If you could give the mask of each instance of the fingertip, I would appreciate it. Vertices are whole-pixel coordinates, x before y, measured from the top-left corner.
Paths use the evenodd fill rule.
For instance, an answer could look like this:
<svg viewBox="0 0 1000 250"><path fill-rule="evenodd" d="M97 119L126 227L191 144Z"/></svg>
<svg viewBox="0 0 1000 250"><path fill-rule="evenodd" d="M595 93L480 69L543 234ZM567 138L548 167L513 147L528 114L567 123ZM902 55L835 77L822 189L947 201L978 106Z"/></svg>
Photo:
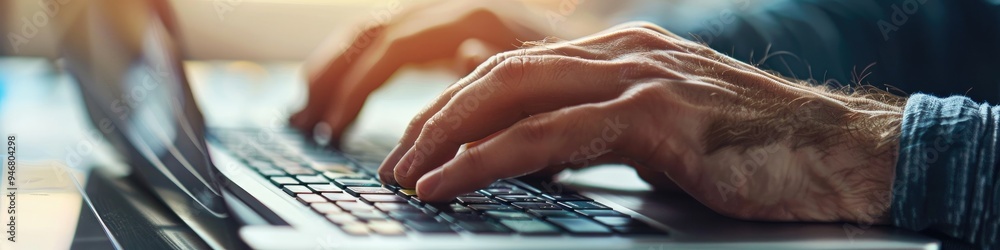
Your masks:
<svg viewBox="0 0 1000 250"><path fill-rule="evenodd" d="M378 169L378 173L383 182L388 183L397 184L394 175L394 168L405 151L403 151L401 143L397 143L390 152L380 165Z"/></svg>
<svg viewBox="0 0 1000 250"><path fill-rule="evenodd" d="M443 183L443 175L441 169L435 169L430 172L417 181L416 188L418 196L419 197L424 200L430 201L434 201L443 200L441 196L442 196L440 189Z"/></svg>
<svg viewBox="0 0 1000 250"><path fill-rule="evenodd" d="M415 157L417 157L414 147L409 147L406 151L400 158L397 162L393 167L393 172L395 180L405 187L414 186L415 182L408 179L412 167L415 163Z"/></svg>

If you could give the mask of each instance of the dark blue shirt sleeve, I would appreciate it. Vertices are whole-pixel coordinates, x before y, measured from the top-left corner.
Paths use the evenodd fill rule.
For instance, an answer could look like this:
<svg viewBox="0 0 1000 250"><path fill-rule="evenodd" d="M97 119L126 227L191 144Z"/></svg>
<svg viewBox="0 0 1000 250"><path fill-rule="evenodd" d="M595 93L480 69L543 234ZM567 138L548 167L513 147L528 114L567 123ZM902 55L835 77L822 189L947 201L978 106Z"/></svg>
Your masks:
<svg viewBox="0 0 1000 250"><path fill-rule="evenodd" d="M988 249L1000 249L1000 189L1000 167L998 163L1000 152L1000 106L976 103L965 97L939 98L917 93L908 100L904 113L900 145L899 159L896 168L891 208L892 224L916 231L932 230Z"/></svg>
<svg viewBox="0 0 1000 250"><path fill-rule="evenodd" d="M700 40L715 49L742 61L798 79L838 85L870 84L885 89L899 88L903 93L921 92L939 96L962 95L980 102L1000 102L1000 86L996 79L997 60L1000 56L1000 0L865 0L808 0L774 1L736 1L734 5L714 12L708 12L702 21L681 22L668 16L657 18L645 18L641 15L637 18L655 21L677 34L693 40Z"/></svg>

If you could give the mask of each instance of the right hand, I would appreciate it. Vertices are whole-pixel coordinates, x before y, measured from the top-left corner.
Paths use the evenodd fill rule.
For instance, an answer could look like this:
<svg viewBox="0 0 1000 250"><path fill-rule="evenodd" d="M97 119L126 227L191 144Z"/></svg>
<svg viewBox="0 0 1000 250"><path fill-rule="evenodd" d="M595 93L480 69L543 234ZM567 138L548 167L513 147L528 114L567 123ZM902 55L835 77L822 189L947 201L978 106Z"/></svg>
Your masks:
<svg viewBox="0 0 1000 250"><path fill-rule="evenodd" d="M293 115L290 120L291 125L301 130L311 137L315 127L322 122L329 126L331 146L338 147L343 134L359 113L369 94L380 86L401 67L407 64L451 59L456 63L460 74L466 74L494 54L508 50L517 49L523 41L532 41L544 38L540 29L541 25L530 25L514 22L535 19L522 9L519 2L482 3L478 1L467 2L440 4L407 10L390 17L387 23L372 22L347 46L339 42L327 42L320 51L329 51L334 53L316 53L305 66L309 84L308 101L304 109Z"/></svg>

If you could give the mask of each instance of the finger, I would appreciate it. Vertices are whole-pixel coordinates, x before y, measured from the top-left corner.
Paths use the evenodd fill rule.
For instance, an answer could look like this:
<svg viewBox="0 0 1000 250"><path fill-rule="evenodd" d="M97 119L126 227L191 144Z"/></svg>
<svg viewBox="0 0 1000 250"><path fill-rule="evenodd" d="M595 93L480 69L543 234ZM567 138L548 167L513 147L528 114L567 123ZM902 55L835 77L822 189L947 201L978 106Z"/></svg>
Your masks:
<svg viewBox="0 0 1000 250"><path fill-rule="evenodd" d="M512 46L520 37L505 27L496 15L487 11L474 11L463 16L449 19L426 21L433 24L428 27L412 27L420 32L396 38L391 41L378 43L380 47L371 51L366 51L344 77L343 88L339 93L338 97L330 106L322 119L331 125L334 138L340 138L350 123L354 121L369 94L380 86L402 66L408 63L424 62L455 57L456 47L469 38L477 39L496 47ZM394 27L404 31L408 24L402 23L403 27Z"/></svg>
<svg viewBox="0 0 1000 250"><path fill-rule="evenodd" d="M420 176L451 159L460 145L483 138L509 126L528 116L579 104L600 102L613 99L625 91L633 74L654 74L655 69L636 67L625 61L599 61L559 56L526 56L512 58L496 68L483 78L462 90L443 108L425 123L413 146L401 159L394 171L396 182L404 186L412 186ZM622 68L630 68L624 77Z"/></svg>
<svg viewBox="0 0 1000 250"><path fill-rule="evenodd" d="M450 101L453 96L468 85L480 79L508 58L527 55L563 55L587 59L592 59L598 57L598 53L570 44L566 43L544 48L539 47L506 52L492 56L485 63L481 64L471 73L450 86L440 95L413 118L405 130L400 140L399 144L388 156L378 170L381 181L388 183L396 183L394 176L394 168L402 157L412 146L426 122Z"/></svg>
<svg viewBox="0 0 1000 250"><path fill-rule="evenodd" d="M430 172L418 181L417 190L421 199L429 201L448 200L456 195L484 187L500 179L520 176L537 171L551 165L560 164L567 161L574 162L592 159L612 151L625 150L636 150L636 147L621 147L633 141L633 125L627 124L633 117L629 111L611 102L581 105L538 115L522 120L493 139L476 148L467 150L442 166Z"/></svg>

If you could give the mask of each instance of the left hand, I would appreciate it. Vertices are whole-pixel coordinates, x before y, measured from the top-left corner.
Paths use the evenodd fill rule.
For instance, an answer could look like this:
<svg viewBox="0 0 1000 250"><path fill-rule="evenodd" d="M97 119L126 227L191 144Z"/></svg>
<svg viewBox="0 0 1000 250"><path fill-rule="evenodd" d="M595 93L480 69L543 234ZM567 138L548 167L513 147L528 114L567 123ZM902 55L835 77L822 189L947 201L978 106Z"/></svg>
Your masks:
<svg viewBox="0 0 1000 250"><path fill-rule="evenodd" d="M647 23L631 23L573 41L543 45L496 55L451 87L411 121L400 143L378 170L383 181L416 188L421 199L429 201L448 199L486 186L498 179L520 176L554 166L580 166L609 160L639 165L666 176L699 201L722 214L745 219L825 221L872 219L883 215L889 201L870 198L871 193L888 192L891 182L901 109L895 104L790 82ZM457 154L461 145L478 141Z"/></svg>

